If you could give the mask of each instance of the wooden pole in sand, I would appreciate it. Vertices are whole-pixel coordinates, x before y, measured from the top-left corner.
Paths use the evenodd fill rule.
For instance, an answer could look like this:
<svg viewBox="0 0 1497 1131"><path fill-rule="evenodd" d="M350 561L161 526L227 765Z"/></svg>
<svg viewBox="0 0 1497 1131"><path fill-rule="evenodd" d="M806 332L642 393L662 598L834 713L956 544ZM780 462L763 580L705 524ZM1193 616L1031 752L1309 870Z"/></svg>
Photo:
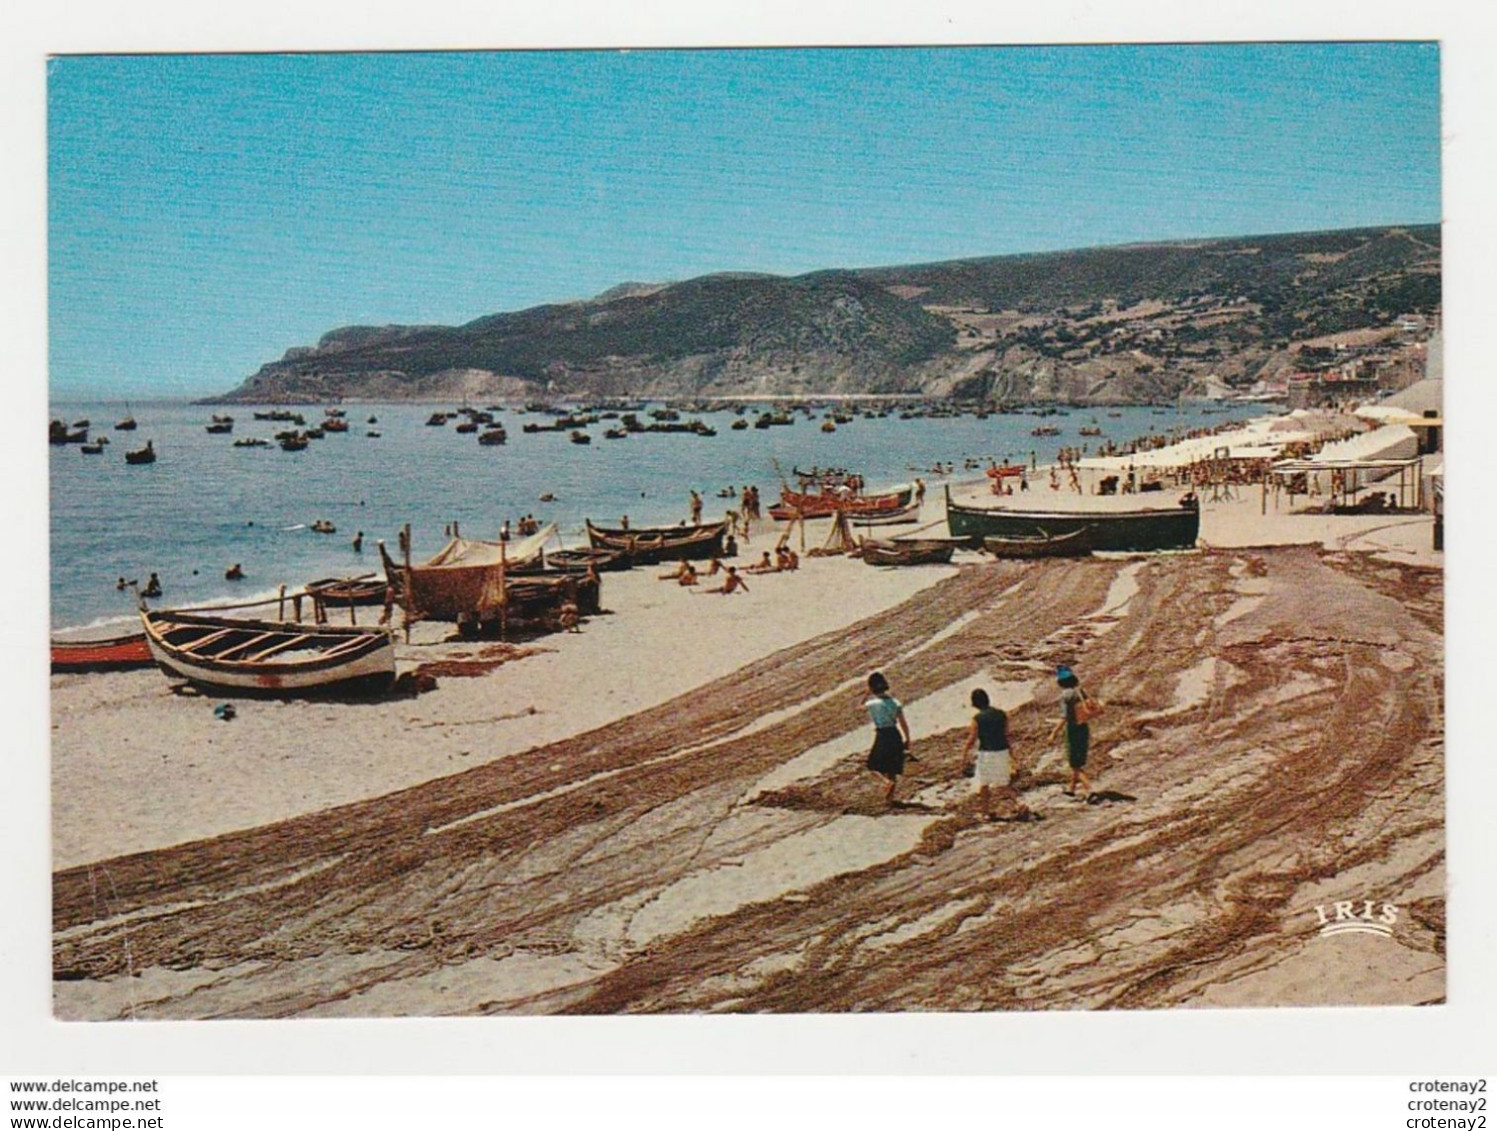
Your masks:
<svg viewBox="0 0 1497 1131"><path fill-rule="evenodd" d="M406 645L410 643L412 615L411 556L411 528L408 522L401 531L400 540L404 562L404 581L403 626Z"/></svg>
<svg viewBox="0 0 1497 1131"><path fill-rule="evenodd" d="M285 604L286 586L283 582L279 587L278 604L278 621L285 622Z"/></svg>

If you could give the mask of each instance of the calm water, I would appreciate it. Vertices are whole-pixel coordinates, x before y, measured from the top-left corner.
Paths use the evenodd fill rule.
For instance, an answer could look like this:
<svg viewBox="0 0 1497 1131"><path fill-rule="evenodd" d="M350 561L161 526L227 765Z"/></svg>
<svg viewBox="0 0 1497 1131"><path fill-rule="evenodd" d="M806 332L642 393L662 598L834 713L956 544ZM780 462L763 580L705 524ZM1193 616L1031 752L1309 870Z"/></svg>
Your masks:
<svg viewBox="0 0 1497 1131"><path fill-rule="evenodd" d="M53 417L92 420L94 435L112 439L102 456L83 455L75 444L50 449L52 624L59 627L129 619L133 599L115 590L116 578L141 579L159 572L167 605L267 595L283 582L292 589L318 577L379 570L376 538L394 547L402 523L412 524L415 557L427 556L444 544L444 526L456 519L466 535L493 538L502 522L528 513L559 524L567 544L584 543L583 518L612 525L625 513L635 525L673 523L687 517L688 489L697 488L710 518L738 502L715 497L721 487L757 484L767 505L779 495L776 460L788 475L792 467L839 466L862 472L874 491L920 474L934 491L942 481L924 471L938 461L955 463L960 478L965 457L1052 460L1058 447L1083 443L1076 430L1094 423L1115 441L1262 414L1262 405L1207 413L1202 406L1123 409L1119 418L1083 409L1042 421L1062 428L1058 437L1034 438L1029 433L1040 421L1029 415L910 420L858 418L829 434L801 416L793 426L732 431L730 411L706 414L718 436L636 435L613 442L593 425L591 446L571 444L564 433L523 434L522 424L547 418L513 411L497 415L510 434L505 446L481 447L474 436L424 424L432 405L345 405L351 431L313 442L301 453L232 446L235 439L270 436L289 425L253 419L250 405L216 409L179 402L132 403L139 431L117 433L111 426L126 413L123 402L54 402ZM143 445L153 439L159 458L153 465L127 466L123 452ZM233 435L208 435L204 428L215 410L235 417ZM334 535L314 534L309 525L325 517L338 527ZM226 583L223 571L242 562L246 580ZM362 555L350 546L359 529L366 536ZM322 409L298 408L313 424Z"/></svg>

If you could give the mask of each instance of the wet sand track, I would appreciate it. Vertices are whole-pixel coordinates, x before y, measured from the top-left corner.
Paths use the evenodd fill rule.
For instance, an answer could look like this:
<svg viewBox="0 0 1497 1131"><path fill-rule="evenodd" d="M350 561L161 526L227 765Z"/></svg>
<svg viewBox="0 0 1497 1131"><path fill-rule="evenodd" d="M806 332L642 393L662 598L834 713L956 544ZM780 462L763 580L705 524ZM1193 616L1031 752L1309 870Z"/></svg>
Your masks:
<svg viewBox="0 0 1497 1131"><path fill-rule="evenodd" d="M881 617L780 652L729 677L619 723L399 793L245 832L69 870L54 876L54 964L60 1017L252 1017L529 1012L946 1010L1432 1002L1444 997L1442 606L1439 574L1300 548L1123 559L970 566ZM971 683L1034 688L1009 715L1026 801L1046 819L1022 825L977 821L957 766ZM863 769L862 676L875 664L888 673L916 728L918 755L900 808L885 811ZM1071 661L1109 708L1094 732L1094 804L1062 796L1063 764L1044 740L1057 714L1051 670ZM1315 905L1364 897L1400 906L1395 937L1319 938ZM781 767L828 744L787 782Z"/></svg>

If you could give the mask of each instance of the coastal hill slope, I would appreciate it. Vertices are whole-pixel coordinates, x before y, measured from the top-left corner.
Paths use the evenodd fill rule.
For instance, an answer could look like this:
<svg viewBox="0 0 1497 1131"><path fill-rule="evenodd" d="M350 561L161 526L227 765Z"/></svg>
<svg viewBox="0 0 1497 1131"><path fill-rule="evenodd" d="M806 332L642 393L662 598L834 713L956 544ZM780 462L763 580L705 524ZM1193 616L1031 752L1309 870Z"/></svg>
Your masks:
<svg viewBox="0 0 1497 1131"><path fill-rule="evenodd" d="M730 272L671 283L623 283L592 299L490 315L460 326L344 327L265 365L218 403L583 396L730 396L885 393L1124 403L1170 397L1213 385L1244 386L1287 365L1292 344L1330 333L1389 324L1401 315L1433 313L1440 305L1440 229L1431 225L1160 243L853 270L828 270L795 277Z"/></svg>

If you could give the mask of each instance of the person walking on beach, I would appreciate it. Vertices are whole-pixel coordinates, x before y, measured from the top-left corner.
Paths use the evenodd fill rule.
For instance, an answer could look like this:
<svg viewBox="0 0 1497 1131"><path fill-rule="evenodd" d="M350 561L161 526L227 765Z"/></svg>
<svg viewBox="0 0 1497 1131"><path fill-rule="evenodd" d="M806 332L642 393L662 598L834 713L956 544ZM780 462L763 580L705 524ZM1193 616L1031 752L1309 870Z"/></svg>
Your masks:
<svg viewBox="0 0 1497 1131"><path fill-rule="evenodd" d="M1078 784L1084 792L1078 795L1086 799L1092 792L1091 784L1084 770L1088 758L1090 734L1089 725L1080 709L1089 699L1073 671L1068 666L1062 665L1057 668L1057 681L1061 689L1060 698L1064 714L1051 733L1049 741L1054 742L1064 729L1066 740L1067 758L1071 773L1070 782L1065 792L1068 796L1077 796Z"/></svg>
<svg viewBox="0 0 1497 1131"><path fill-rule="evenodd" d="M867 768L885 780L884 800L892 805L899 776L903 773L911 742L910 732L900 702L890 694L890 685L882 672L872 672L868 678L870 697L863 703L875 728L874 741L866 762Z"/></svg>
<svg viewBox="0 0 1497 1131"><path fill-rule="evenodd" d="M976 709L962 753L964 775L970 768L980 809L986 821L1000 820L994 810L993 798L996 793L1008 802L1006 820L1025 820L1033 816L1012 788L1013 760L1008 740L1006 712L992 706L988 692L978 687L971 692L970 703ZM974 746L977 754L973 760Z"/></svg>

